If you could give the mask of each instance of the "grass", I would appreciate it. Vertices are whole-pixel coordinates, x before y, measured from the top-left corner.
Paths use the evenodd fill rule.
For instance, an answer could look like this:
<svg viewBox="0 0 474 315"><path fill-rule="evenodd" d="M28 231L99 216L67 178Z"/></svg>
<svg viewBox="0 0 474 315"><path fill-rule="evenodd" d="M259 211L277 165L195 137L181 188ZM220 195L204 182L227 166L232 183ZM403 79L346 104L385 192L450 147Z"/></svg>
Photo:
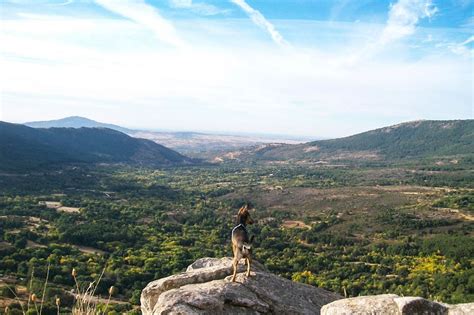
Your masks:
<svg viewBox="0 0 474 315"><path fill-rule="evenodd" d="M101 305L99 297L95 295L96 291L105 272L105 267L98 278L91 282L86 286L80 284L77 278L78 273L74 268L71 273L75 283L74 302L71 311L72 315L98 315L105 314L108 310L112 297L117 291L115 287L111 286L108 291L108 296L105 305ZM34 274L34 270L33 268L27 289L28 297L26 302L19 297L15 289L7 286L10 291L14 296L15 301L20 305L22 315L32 314L42 315L45 303L47 302L47 297L46 290L48 285L50 269L50 265L48 264L46 276L42 286L42 291L40 296L33 292ZM62 312L69 312L67 308L61 308L61 298L56 296L54 302L56 309L58 315ZM5 315L12 314L13 309L7 305L4 310Z"/></svg>

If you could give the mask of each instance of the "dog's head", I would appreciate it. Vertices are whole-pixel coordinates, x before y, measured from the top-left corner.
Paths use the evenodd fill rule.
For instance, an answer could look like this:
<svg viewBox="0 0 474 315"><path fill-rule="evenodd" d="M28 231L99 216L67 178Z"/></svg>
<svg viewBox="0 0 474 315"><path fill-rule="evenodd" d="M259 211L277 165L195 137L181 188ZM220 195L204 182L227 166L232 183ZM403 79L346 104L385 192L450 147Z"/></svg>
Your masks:
<svg viewBox="0 0 474 315"><path fill-rule="evenodd" d="M249 210L253 208L252 207L250 204L247 204L245 205L239 209L238 216L238 222L244 224L244 225L253 224L253 221L250 215L250 214Z"/></svg>

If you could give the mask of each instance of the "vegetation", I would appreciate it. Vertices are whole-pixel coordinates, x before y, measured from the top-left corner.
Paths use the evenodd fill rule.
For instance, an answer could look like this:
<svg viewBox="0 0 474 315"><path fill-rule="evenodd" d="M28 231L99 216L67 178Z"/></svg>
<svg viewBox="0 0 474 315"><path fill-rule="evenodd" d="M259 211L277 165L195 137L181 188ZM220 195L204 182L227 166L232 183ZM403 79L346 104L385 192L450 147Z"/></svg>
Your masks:
<svg viewBox="0 0 474 315"><path fill-rule="evenodd" d="M77 166L13 176L5 175L0 178L0 253L0 274L20 289L34 269L37 276L44 278L48 264L50 284L46 297L45 314L56 312L55 299L57 295L67 301L66 292L76 285L70 274L73 268L78 271L77 281L83 285L93 282L105 270L95 293L106 299L111 285L118 289L111 304L118 309L132 311L139 302L140 292L148 282L183 270L196 259L205 256L219 257L231 254L229 239L236 209L245 201L252 201L257 209L253 215L259 222L248 229L256 236L256 258L274 272L288 278L352 296L390 292L407 295L419 295L451 303L474 301L472 200L474 196L469 165L457 164L456 176L444 178L429 177L426 164L386 167L333 167L286 165L256 165L244 167L230 164L158 169L142 169L123 166ZM289 219L303 224L287 225ZM0 290L5 299L9 298L6 290ZM429 181L420 180L421 173L428 177Z"/></svg>
<svg viewBox="0 0 474 315"><path fill-rule="evenodd" d="M319 160L323 159L334 160L349 160L354 161L359 160L377 162L389 160L408 160L416 158L440 157L453 156L454 160L458 156L471 158L474 151L474 120L451 120L449 121L416 121L378 129L343 138L317 141L296 146L287 145L279 146L269 146L263 149L259 149L254 152L254 158L265 160L283 160L290 159L303 160L312 159Z"/></svg>
<svg viewBox="0 0 474 315"><path fill-rule="evenodd" d="M75 298L70 289L83 292L93 283L94 295L102 298L99 308L108 313L137 313L141 291L149 281L182 271L197 258L231 256L230 234L238 207L248 201L256 206L252 216L257 223L247 229L255 236L255 257L273 272L288 278L351 296L386 293L417 295L450 303L474 302L474 178L472 150L472 121L455 122L418 122L419 126L403 125L356 136L348 143L345 139L291 147L313 156L306 160L271 160L271 154L285 152L286 146L264 147L256 160L250 148L237 159L226 160L218 165L191 165L150 168L147 163L95 164L94 151L127 160L129 144L133 147L137 140L108 129L35 129L2 123L0 159L4 162L0 176L0 309L7 305L11 314L22 314L21 302L28 303L33 293L43 301L42 314L57 314L57 298L64 311L73 312ZM77 135L78 139L70 148L80 158L91 157L88 163L62 164L64 155L54 148ZM378 143L379 155L376 159L354 158L361 155L340 155L342 150L372 150L363 143L370 140ZM405 146L411 143L414 159L397 159L385 143L391 141L396 150L407 153ZM125 141L105 149L87 142L90 137L107 142L112 138ZM432 150L418 141L435 128L444 129L430 138ZM328 159L316 152L304 149L326 146ZM32 303L25 311L36 314L36 306ZM40 167L44 160L58 164ZM457 137L460 124L465 131L462 136ZM421 130L409 135L407 127ZM143 161L151 157L142 149ZM15 150L4 150L14 141ZM44 289L44 279L48 279L48 287ZM23 164L32 168L18 169ZM14 128L14 133L2 132ZM46 139L57 139L45 144ZM73 268L78 274L71 276Z"/></svg>
<svg viewBox="0 0 474 315"><path fill-rule="evenodd" d="M39 129L32 128L22 125L0 122L0 170L13 171L35 170L44 167L75 162L89 163L122 163L151 166L176 165L190 163L190 159L172 150L148 140L134 138L115 130L103 128L61 128Z"/></svg>

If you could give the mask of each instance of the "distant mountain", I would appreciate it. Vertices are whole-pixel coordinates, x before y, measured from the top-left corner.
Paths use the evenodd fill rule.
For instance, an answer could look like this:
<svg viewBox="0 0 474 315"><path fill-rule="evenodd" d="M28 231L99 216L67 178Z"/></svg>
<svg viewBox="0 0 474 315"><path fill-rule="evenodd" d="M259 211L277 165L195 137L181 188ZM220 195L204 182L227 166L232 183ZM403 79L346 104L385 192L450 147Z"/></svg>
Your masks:
<svg viewBox="0 0 474 315"><path fill-rule="evenodd" d="M0 122L0 170L16 170L29 169L61 163L72 163L76 162L93 163L122 163L145 166L179 165L192 163L192 160L170 149L149 140L134 138L118 131L106 128L62 128L36 129L22 125Z"/></svg>
<svg viewBox="0 0 474 315"><path fill-rule="evenodd" d="M35 128L79 128L83 127L92 128L107 128L119 131L125 133L133 132L132 130L117 125L98 122L84 117L76 116L71 116L56 120L42 121L28 122L24 123L24 125Z"/></svg>
<svg viewBox="0 0 474 315"><path fill-rule="evenodd" d="M293 137L281 136L249 135L216 134L196 132L188 132L137 130L125 128L120 126L95 121L87 118L75 116L55 120L31 122L24 123L24 125L36 128L68 127L72 128L91 127L108 128L120 131L134 137L148 139L178 151L184 154L192 154L202 156L204 152L222 150L236 149L265 143L289 143L293 144L308 141L308 139L301 139Z"/></svg>
<svg viewBox="0 0 474 315"><path fill-rule="evenodd" d="M336 160L389 160L410 159L443 156L466 155L474 156L474 120L462 120L430 121L426 120L403 123L366 132L343 138L317 141L296 145L268 145L257 148L252 152L246 152L252 159L267 160L304 160L313 161Z"/></svg>

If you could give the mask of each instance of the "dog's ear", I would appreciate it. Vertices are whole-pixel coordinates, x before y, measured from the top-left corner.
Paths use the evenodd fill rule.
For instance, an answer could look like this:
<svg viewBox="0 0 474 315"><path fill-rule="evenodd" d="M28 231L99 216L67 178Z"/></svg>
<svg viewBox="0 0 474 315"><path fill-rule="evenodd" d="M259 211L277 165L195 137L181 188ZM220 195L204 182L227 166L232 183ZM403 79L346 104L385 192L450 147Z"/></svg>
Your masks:
<svg viewBox="0 0 474 315"><path fill-rule="evenodd" d="M253 235L250 237L249 244L252 244L254 239L254 235Z"/></svg>

